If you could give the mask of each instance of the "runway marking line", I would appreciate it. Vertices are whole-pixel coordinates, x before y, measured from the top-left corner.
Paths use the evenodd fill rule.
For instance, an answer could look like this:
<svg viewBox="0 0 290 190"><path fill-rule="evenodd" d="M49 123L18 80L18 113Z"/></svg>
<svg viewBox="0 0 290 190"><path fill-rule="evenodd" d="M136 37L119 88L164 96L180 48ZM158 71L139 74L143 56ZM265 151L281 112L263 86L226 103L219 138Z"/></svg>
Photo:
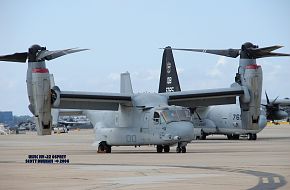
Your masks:
<svg viewBox="0 0 290 190"><path fill-rule="evenodd" d="M280 183L280 181L279 177L274 177L273 180L274 178L274 183Z"/></svg>
<svg viewBox="0 0 290 190"><path fill-rule="evenodd" d="M269 179L267 177L263 177L262 179L262 183L269 183Z"/></svg>

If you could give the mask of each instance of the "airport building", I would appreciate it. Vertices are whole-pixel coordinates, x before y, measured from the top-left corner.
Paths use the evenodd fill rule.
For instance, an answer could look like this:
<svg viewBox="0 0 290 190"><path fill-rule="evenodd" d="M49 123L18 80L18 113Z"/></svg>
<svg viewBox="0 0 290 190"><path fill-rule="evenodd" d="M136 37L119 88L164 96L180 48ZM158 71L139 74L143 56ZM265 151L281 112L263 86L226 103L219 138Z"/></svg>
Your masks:
<svg viewBox="0 0 290 190"><path fill-rule="evenodd" d="M0 123L3 123L8 124L13 123L13 112L11 111L0 111Z"/></svg>

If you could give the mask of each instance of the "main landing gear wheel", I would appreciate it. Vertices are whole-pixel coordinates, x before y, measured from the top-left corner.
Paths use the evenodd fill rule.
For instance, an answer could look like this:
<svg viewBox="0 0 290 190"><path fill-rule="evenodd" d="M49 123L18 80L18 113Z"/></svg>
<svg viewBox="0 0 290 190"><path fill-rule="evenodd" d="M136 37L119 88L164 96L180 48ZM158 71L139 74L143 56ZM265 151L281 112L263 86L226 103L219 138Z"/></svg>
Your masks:
<svg viewBox="0 0 290 190"><path fill-rule="evenodd" d="M186 153L186 146L181 146L181 143L178 143L178 145L176 149L176 153L182 153L180 152L185 153Z"/></svg>
<svg viewBox="0 0 290 190"><path fill-rule="evenodd" d="M177 147L176 149L176 153L186 153L186 146L181 146L183 147Z"/></svg>
<svg viewBox="0 0 290 190"><path fill-rule="evenodd" d="M186 153L186 147L184 145L182 148L181 146L181 151L182 153Z"/></svg>
<svg viewBox="0 0 290 190"><path fill-rule="evenodd" d="M168 145L157 145L156 147L157 153L162 153L164 149L165 154L166 153L170 152L170 146Z"/></svg>
<svg viewBox="0 0 290 190"><path fill-rule="evenodd" d="M103 141L104 142L100 142L98 147L98 151L96 152L101 153L111 153L111 146L107 144L107 143Z"/></svg>
<svg viewBox="0 0 290 190"><path fill-rule="evenodd" d="M207 134L202 131L201 134L200 139L202 140L206 140L206 138Z"/></svg>
<svg viewBox="0 0 290 190"><path fill-rule="evenodd" d="M235 140L239 140L240 135L233 135L233 139Z"/></svg>
<svg viewBox="0 0 290 190"><path fill-rule="evenodd" d="M227 135L228 140L232 140L233 138L233 136L231 135Z"/></svg>
<svg viewBox="0 0 290 190"><path fill-rule="evenodd" d="M248 134L248 140L256 140L257 138L257 134Z"/></svg>
<svg viewBox="0 0 290 190"><path fill-rule="evenodd" d="M162 153L163 149L163 146L161 145L157 145L156 150L157 148L157 153Z"/></svg>
<svg viewBox="0 0 290 190"><path fill-rule="evenodd" d="M168 145L164 145L163 149L164 147L164 152L166 153L170 152L170 146Z"/></svg>
<svg viewBox="0 0 290 190"><path fill-rule="evenodd" d="M228 140L239 140L239 135L227 135Z"/></svg>

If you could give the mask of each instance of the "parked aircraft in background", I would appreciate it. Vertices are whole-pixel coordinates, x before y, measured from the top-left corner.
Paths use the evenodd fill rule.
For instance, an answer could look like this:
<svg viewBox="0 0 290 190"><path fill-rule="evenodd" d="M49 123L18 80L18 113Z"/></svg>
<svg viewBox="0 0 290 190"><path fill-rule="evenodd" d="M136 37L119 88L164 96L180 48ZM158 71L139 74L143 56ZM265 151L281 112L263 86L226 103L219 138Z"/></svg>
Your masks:
<svg viewBox="0 0 290 190"><path fill-rule="evenodd" d="M281 120L289 118L289 112L287 112L290 105L290 100L288 99L278 99L278 97L277 96L274 100L270 100L268 97L267 93L265 91L266 99L267 100L262 100L262 104L261 105L265 108L266 114L268 120L274 122L272 123L277 123L274 121L279 120Z"/></svg>
<svg viewBox="0 0 290 190"><path fill-rule="evenodd" d="M8 134L8 130L5 128L4 124L1 123L0 126L0 135L7 135Z"/></svg>

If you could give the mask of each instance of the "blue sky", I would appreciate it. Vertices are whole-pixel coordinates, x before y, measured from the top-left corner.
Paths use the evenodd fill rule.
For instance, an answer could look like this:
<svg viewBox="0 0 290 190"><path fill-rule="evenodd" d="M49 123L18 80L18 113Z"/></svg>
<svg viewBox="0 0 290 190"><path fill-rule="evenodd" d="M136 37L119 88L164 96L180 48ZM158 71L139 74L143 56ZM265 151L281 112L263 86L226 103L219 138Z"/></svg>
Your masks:
<svg viewBox="0 0 290 190"><path fill-rule="evenodd" d="M63 90L114 92L119 92L119 74L126 71L130 71L134 92L156 92L158 87L162 53L158 48L167 46L187 48L239 48L243 42L250 41L261 46L284 45L280 52L290 53L290 1L284 0L253 0L233 1L229 0L209 1L148 0L140 1L129 0L117 1L95 1L91 0L73 1L66 0L58 1L32 1L2 0L0 8L0 54L6 54L27 51L28 47L36 43L46 47L50 50L78 47L92 49L88 51L62 57L46 63L50 71L54 75L56 84ZM225 58L217 56L185 52L174 52L175 60L179 73L182 90L227 87L233 82L238 63L238 59ZM0 78L0 110L12 110L16 115L29 114L25 80L27 64L0 62L1 73ZM290 97L289 83L290 79L290 58L267 58L257 60L262 65L264 73L264 82L263 87L273 99L277 96Z"/></svg>

